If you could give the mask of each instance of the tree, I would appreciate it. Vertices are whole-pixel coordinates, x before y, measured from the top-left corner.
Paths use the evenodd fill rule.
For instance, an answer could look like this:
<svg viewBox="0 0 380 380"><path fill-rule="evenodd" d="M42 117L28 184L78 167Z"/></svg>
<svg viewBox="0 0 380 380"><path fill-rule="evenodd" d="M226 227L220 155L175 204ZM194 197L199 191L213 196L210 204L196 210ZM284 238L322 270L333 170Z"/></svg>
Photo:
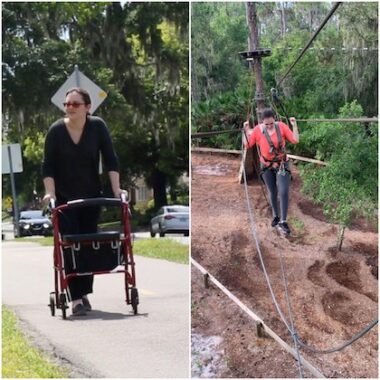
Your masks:
<svg viewBox="0 0 380 380"><path fill-rule="evenodd" d="M108 93L108 97L97 113L107 121L122 165L121 179L124 184L132 184L135 177L143 174L154 186L156 208L166 203L166 187L167 181L173 184L180 175L188 169L188 149L184 149L188 136L188 63L188 28L188 4L122 3L99 2L94 3L8 3L3 5L3 110L7 123L6 140L12 142L23 141L24 157L32 166L21 180L24 194L30 192L28 181L29 171L42 183L39 173L39 165L31 153L31 147L41 147L39 133L46 134L46 127L61 115L50 103L50 98L72 72L75 63L79 63L80 69ZM153 179L160 179L158 186Z"/></svg>
<svg viewBox="0 0 380 380"><path fill-rule="evenodd" d="M328 166L323 168L305 167L302 172L303 181L303 189L305 193L311 195L315 201L323 205L324 211L328 218L341 226L338 236L337 248L341 249L345 230L356 216L361 216L372 219L377 206L378 181L377 174L377 166L378 162L377 155L378 131L375 123L370 125L370 135L366 134L363 126L357 123L349 124L331 124L327 122L325 124L309 127L303 134L303 149L314 151L314 155L328 162ZM343 106L340 111L340 117L361 117L363 112L362 107L355 102Z"/></svg>

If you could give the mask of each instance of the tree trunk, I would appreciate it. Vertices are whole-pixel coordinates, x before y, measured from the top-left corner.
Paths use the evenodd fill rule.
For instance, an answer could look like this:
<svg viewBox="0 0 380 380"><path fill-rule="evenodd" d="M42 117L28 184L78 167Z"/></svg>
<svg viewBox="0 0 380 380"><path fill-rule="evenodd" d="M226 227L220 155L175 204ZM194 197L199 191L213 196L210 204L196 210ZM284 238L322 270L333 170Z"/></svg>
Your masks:
<svg viewBox="0 0 380 380"><path fill-rule="evenodd" d="M343 242L345 229L347 227L340 225L338 235L337 247L338 251L341 251Z"/></svg>
<svg viewBox="0 0 380 380"><path fill-rule="evenodd" d="M155 209L158 209L163 206L167 204L166 189L166 184L167 182L166 175L159 170L158 169L154 169L151 176L151 181L153 190L154 200Z"/></svg>
<svg viewBox="0 0 380 380"><path fill-rule="evenodd" d="M256 89L255 94L256 110L257 122L262 122L262 112L265 107L264 85L262 75L262 65L260 57L254 57L252 67L255 80ZM256 3L248 2L246 5L246 10L247 22L249 29L249 45L248 50L253 51L259 49L259 41L258 24L256 8ZM258 178L259 158L257 148L248 149L242 159L242 165L244 165L246 171L247 177L253 176L253 178ZM243 179L242 172L242 168L240 170L239 179L242 184Z"/></svg>
<svg viewBox="0 0 380 380"><path fill-rule="evenodd" d="M284 38L286 33L286 26L285 11L283 2L280 2L280 7L281 7L280 11L281 21L281 37Z"/></svg>
<svg viewBox="0 0 380 380"><path fill-rule="evenodd" d="M262 67L261 58L255 57L253 61L253 69L255 76L256 82L255 101L256 99L257 110L256 108L258 121L261 122L262 118L261 114L265 107L264 86L262 75ZM247 5L247 19L249 30L249 50L252 51L259 49L260 46L259 41L258 27L256 7L256 3L249 2Z"/></svg>

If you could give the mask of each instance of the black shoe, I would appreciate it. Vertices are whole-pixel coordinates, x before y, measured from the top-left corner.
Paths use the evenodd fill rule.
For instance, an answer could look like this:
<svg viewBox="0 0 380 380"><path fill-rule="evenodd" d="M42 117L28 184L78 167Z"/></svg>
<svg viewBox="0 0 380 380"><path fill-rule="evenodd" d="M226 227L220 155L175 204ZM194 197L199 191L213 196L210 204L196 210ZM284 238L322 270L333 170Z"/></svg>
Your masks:
<svg viewBox="0 0 380 380"><path fill-rule="evenodd" d="M279 224L280 219L277 215L276 218L275 216L271 223L271 226L274 227Z"/></svg>
<svg viewBox="0 0 380 380"><path fill-rule="evenodd" d="M86 297L82 297L82 302L85 309L85 311L91 311L92 309L92 307L89 301Z"/></svg>
<svg viewBox="0 0 380 380"><path fill-rule="evenodd" d="M288 235L290 234L290 230L288 224L286 222L282 222L278 224L278 227L283 234Z"/></svg>
<svg viewBox="0 0 380 380"><path fill-rule="evenodd" d="M77 304L72 310L72 315L75 316L85 316L87 314L86 311L86 310L83 304Z"/></svg>

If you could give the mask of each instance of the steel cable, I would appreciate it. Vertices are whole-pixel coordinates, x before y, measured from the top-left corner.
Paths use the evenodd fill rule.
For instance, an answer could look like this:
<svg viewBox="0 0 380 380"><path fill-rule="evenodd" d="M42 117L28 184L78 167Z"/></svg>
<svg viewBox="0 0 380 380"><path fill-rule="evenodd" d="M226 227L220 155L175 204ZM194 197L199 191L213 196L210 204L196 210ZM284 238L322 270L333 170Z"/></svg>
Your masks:
<svg viewBox="0 0 380 380"><path fill-rule="evenodd" d="M293 340L295 343L299 366L300 366L300 356L298 348L298 344L303 348L315 353L326 354L337 352L342 350L355 342L367 333L378 323L378 318L372 322L357 334L347 341L337 347L329 349L322 350L308 345L303 342L296 332L294 326L294 321L288 289L288 283L283 261L282 253L280 251L280 261L283 278L286 297L290 319L290 326L279 305L275 295L265 266L257 234L255 222L249 198L246 174L245 168L243 165L243 173L245 194L247 203L247 208L250 220L251 230L255 243L259 258L268 287L275 307L281 319L292 336ZM299 368L301 377L302 377L302 368Z"/></svg>
<svg viewBox="0 0 380 380"><path fill-rule="evenodd" d="M298 346L296 338L296 334L293 327L292 317L291 320L292 327L290 327L284 315L283 314L275 296L274 292L272 288L270 280L266 270L262 255L258 238L254 219L249 198L247 182L245 168L243 164L243 172L245 192L246 197L249 216L251 227L252 234L255 241L256 247L266 281L271 294L272 299L277 311L288 330L291 334L295 345L295 349L297 354L297 361L298 367L300 374L300 378L303 378L303 376ZM287 289L287 283L285 283L285 289ZM283 273L284 277L285 275L284 271Z"/></svg>
<svg viewBox="0 0 380 380"><path fill-rule="evenodd" d="M297 338L297 333L295 329L293 312L292 309L290 299L288 292L288 284L286 272L284 267L282 251L280 250L279 252L281 269L283 277L284 286L286 299L288 308L288 312L292 330L292 338L296 349L297 357L299 365L300 378L303 378L302 365L301 366L300 355L298 346L299 344Z"/></svg>
<svg viewBox="0 0 380 380"><path fill-rule="evenodd" d="M251 229L252 234L255 242L260 261L266 281L274 303L276 309L282 320L291 334L292 330L283 314L275 296L269 277L267 273L265 265L263 259L257 234L255 223L251 206L249 199L248 189L247 182L245 167L243 165L243 173L245 193L247 203L247 207L250 221Z"/></svg>
<svg viewBox="0 0 380 380"><path fill-rule="evenodd" d="M324 350L315 348L306 344L297 336L296 337L296 338L298 342L303 348L315 353L323 354L327 354L337 352L342 350L350 345L370 331L378 322L378 319L377 319L373 321L357 334L355 335L350 339L344 343L335 348L328 349Z"/></svg>
<svg viewBox="0 0 380 380"><path fill-rule="evenodd" d="M324 26L342 2L336 2L333 7L325 18L322 23L317 30L303 49L300 54L294 62L289 68L285 74L278 83L277 85L280 86L280 85L288 75L293 68L298 62L302 57L313 42L323 28Z"/></svg>

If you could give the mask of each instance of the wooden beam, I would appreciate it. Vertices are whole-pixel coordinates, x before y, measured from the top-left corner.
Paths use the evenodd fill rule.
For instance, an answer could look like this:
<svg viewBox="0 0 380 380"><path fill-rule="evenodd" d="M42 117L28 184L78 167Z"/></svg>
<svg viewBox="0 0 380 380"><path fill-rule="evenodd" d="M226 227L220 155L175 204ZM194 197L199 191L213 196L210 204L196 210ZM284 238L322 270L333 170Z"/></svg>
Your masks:
<svg viewBox="0 0 380 380"><path fill-rule="evenodd" d="M208 153L221 153L228 154L241 155L243 151L239 150L232 150L222 149L203 147L193 147L192 146L191 151L195 152Z"/></svg>
<svg viewBox="0 0 380 380"><path fill-rule="evenodd" d="M328 166L329 164L323 161L318 160L309 158L307 158L295 155L289 154L287 154L288 157L292 159L308 162L317 164L321 165Z"/></svg>
<svg viewBox="0 0 380 380"><path fill-rule="evenodd" d="M278 343L280 344L282 348L293 356L297 361L297 354L294 348L291 347L280 337L271 329L267 326L261 318L251 310L244 304L214 277L196 261L191 257L191 263L204 275L208 274L209 281L211 281L239 307L252 319L257 323L261 323L265 332L270 336ZM300 355L300 360L303 366L309 370L316 378L326 378L323 374L310 363L301 356Z"/></svg>
<svg viewBox="0 0 380 380"><path fill-rule="evenodd" d="M218 153L227 154L242 155L242 151L238 150L234 150L220 149L215 148L197 147L193 147L190 151L205 153ZM317 164L325 166L328 166L329 164L323 161L318 160L290 154L287 154L288 157L295 160L303 161ZM246 150L243 150L243 155L245 154ZM242 174L239 173L239 179ZM242 172L242 167L240 169Z"/></svg>
<svg viewBox="0 0 380 380"><path fill-rule="evenodd" d="M209 137L217 135L225 134L229 134L241 132L241 130L237 129L230 129L228 130L211 131L207 132L199 132L193 133L191 134L191 138L196 138Z"/></svg>

